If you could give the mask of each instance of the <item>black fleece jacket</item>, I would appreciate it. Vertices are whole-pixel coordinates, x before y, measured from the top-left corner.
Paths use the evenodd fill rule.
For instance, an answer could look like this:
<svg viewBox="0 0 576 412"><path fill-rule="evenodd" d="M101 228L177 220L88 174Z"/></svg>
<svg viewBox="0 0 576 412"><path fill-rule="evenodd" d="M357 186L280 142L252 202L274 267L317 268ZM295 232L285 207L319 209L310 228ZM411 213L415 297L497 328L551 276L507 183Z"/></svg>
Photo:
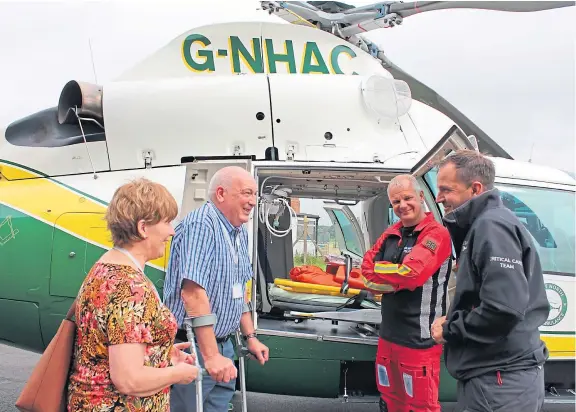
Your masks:
<svg viewBox="0 0 576 412"><path fill-rule="evenodd" d="M456 290L443 329L445 360L449 373L458 380L464 380L490 372L524 369L543 364L548 357L548 350L540 338L539 327L547 320L549 309L539 257L529 233L512 212L503 206L497 188L475 197L446 215L444 220L454 243L457 259Z"/></svg>

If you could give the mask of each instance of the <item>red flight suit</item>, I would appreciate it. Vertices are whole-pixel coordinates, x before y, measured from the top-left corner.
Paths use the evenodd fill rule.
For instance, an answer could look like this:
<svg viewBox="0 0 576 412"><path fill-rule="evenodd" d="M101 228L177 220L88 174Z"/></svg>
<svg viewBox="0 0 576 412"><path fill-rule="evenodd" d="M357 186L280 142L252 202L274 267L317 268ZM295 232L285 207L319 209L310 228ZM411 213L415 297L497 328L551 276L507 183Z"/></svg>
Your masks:
<svg viewBox="0 0 576 412"><path fill-rule="evenodd" d="M382 318L376 363L376 378L378 390L381 394L381 404L385 403L389 412L427 411L440 412L438 393L442 346L435 343L431 337L430 329L434 320L446 314L447 287L451 269L451 238L446 228L436 221L431 213L426 213L426 217L415 227L405 229L400 221L385 230L370 251L365 254L362 265L363 280L367 288L377 293L382 293ZM390 286L395 289L389 293Z"/></svg>

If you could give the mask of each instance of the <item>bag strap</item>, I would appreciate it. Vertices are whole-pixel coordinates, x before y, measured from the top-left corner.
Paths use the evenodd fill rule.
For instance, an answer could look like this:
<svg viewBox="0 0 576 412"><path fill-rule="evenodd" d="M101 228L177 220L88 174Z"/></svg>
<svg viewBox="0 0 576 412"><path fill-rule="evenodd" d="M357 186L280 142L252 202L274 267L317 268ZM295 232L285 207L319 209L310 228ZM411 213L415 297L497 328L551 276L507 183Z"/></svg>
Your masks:
<svg viewBox="0 0 576 412"><path fill-rule="evenodd" d="M74 300L66 315L66 317L65 319L73 321L73 319L72 319L75 314L76 305L77 299L74 299Z"/></svg>

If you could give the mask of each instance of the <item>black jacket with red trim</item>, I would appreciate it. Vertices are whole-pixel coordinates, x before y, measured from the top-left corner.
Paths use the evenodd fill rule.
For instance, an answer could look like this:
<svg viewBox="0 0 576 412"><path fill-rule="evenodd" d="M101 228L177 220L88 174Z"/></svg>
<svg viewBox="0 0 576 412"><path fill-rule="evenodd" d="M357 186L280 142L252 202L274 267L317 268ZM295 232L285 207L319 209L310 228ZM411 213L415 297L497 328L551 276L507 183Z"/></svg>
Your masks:
<svg viewBox="0 0 576 412"><path fill-rule="evenodd" d="M458 277L454 298L443 327L444 355L448 372L457 380L466 380L487 373L529 369L545 363L549 356L549 352L540 335L540 328L548 319L550 308L546 293L542 268L537 249L530 233L512 212L504 206L497 189L492 189L471 199L445 216L444 220L452 237L458 262Z"/></svg>
<svg viewBox="0 0 576 412"><path fill-rule="evenodd" d="M435 220L431 213L426 213L426 218L413 228L403 227L401 221L389 227L380 237L371 249L364 256L362 266L362 278L367 288L376 293L383 293L381 302L382 322L380 328L380 337L395 344L418 349L428 348L436 345L429 332L434 319L446 315L446 305L447 287L451 269L451 240L448 230Z"/></svg>

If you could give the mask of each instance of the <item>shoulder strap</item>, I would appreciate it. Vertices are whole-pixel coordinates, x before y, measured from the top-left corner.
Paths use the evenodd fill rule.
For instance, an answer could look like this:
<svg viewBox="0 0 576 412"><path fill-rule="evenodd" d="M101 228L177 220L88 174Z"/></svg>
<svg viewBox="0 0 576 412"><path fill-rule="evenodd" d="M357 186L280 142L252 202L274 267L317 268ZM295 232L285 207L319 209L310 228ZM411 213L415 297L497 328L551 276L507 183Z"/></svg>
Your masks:
<svg viewBox="0 0 576 412"><path fill-rule="evenodd" d="M75 314L76 305L77 299L74 299L73 303L72 304L67 313L66 318L68 320L72 320L72 319Z"/></svg>

